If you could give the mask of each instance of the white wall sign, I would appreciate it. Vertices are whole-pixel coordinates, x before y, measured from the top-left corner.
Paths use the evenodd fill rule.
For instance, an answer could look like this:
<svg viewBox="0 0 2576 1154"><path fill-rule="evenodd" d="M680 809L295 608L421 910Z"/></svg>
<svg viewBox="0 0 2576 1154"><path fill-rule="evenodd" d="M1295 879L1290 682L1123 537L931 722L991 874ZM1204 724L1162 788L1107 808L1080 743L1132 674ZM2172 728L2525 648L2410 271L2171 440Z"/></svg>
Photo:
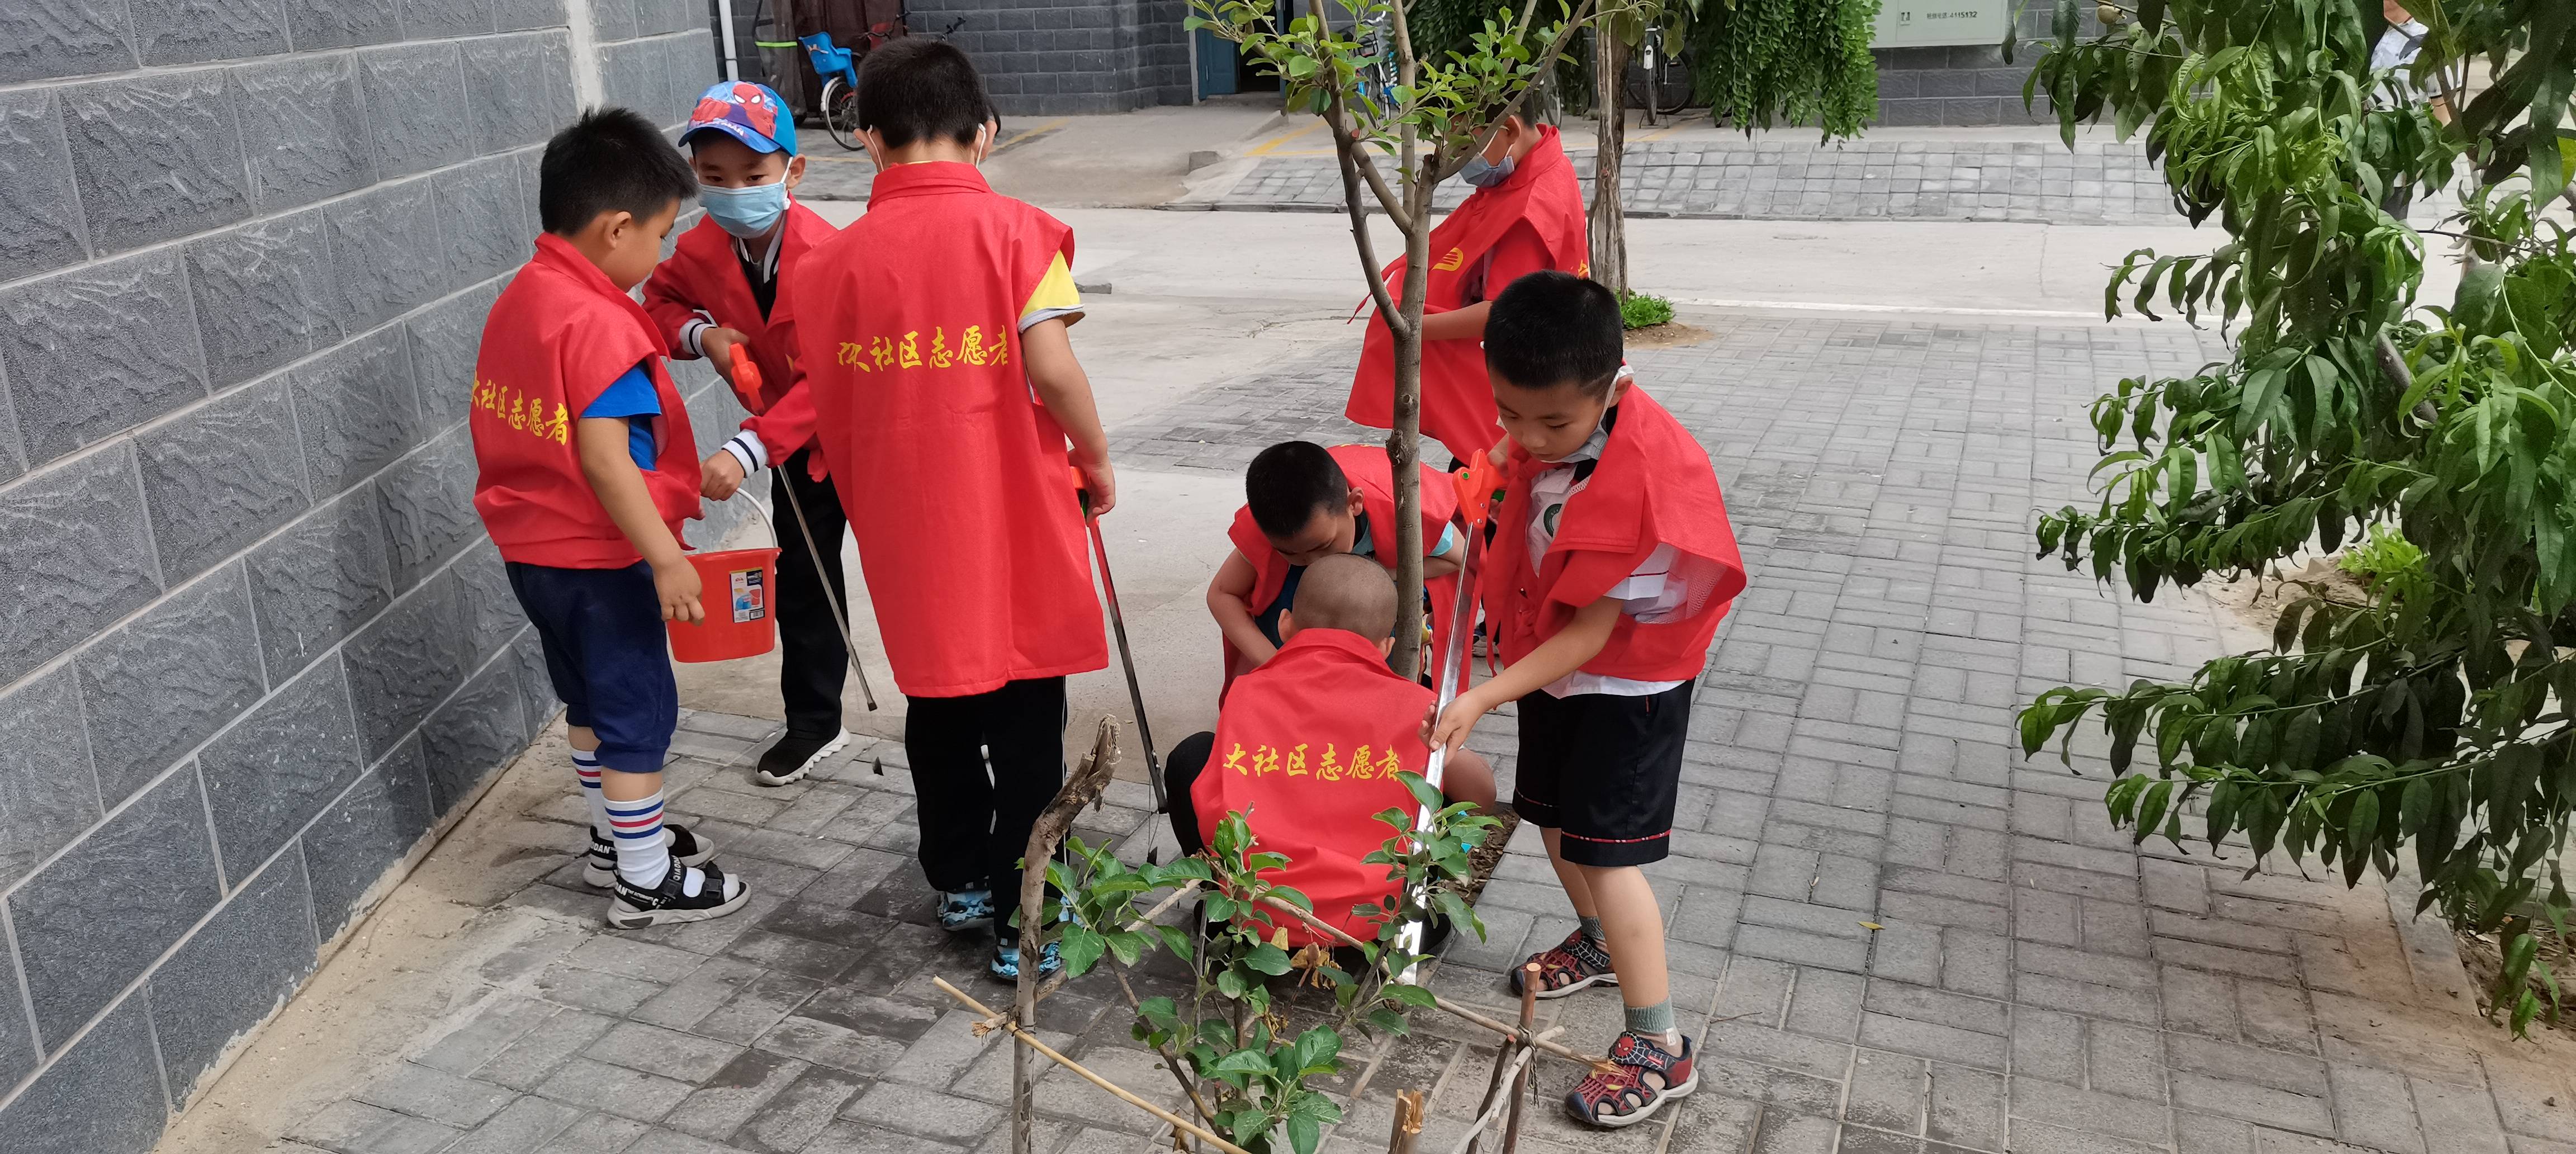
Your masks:
<svg viewBox="0 0 2576 1154"><path fill-rule="evenodd" d="M2020 4L2015 0L1884 0L1879 13L1872 47L1887 48L1968 45L1992 45L2000 43Z"/></svg>

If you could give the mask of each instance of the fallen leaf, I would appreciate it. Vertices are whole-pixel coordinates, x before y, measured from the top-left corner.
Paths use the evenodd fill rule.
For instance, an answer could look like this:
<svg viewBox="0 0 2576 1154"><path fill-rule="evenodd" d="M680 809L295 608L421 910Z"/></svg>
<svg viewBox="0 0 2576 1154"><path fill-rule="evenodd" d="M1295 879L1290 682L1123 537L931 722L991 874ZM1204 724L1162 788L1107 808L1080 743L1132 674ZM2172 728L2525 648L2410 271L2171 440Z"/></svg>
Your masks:
<svg viewBox="0 0 2576 1154"><path fill-rule="evenodd" d="M1875 931L1883 929L1882 925L1878 923L1867 921L1862 921L1857 924L1868 930Z"/></svg>

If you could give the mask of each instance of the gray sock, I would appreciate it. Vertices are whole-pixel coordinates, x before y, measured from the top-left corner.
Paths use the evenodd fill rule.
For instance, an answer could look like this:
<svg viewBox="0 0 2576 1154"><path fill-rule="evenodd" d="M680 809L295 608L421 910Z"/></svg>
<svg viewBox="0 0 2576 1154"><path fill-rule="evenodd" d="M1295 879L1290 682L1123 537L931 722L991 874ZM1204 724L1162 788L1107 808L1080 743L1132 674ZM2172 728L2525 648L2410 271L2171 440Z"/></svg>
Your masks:
<svg viewBox="0 0 2576 1154"><path fill-rule="evenodd" d="M1588 939L1596 944L1606 944L1606 935L1599 917L1579 917L1580 932Z"/></svg>
<svg viewBox="0 0 2576 1154"><path fill-rule="evenodd" d="M1675 1021L1671 1003L1670 999L1645 1007L1624 1006L1625 1028L1631 1032L1652 1037L1660 1041L1669 1041L1675 1030Z"/></svg>

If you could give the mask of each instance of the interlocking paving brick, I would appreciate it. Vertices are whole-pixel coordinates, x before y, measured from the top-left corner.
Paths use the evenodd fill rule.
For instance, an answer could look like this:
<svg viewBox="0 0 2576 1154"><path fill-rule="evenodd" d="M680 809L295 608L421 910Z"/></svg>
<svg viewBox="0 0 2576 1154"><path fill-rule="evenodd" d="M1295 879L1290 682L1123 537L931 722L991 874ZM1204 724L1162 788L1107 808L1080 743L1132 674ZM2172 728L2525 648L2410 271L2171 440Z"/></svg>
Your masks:
<svg viewBox="0 0 2576 1154"><path fill-rule="evenodd" d="M560 1067L536 1089L541 1096L584 1106L637 1121L655 1122L671 1111L693 1088L688 1083L576 1056Z"/></svg>
<svg viewBox="0 0 2576 1154"><path fill-rule="evenodd" d="M922 1088L890 1082L882 1082L842 1107L840 1114L846 1119L941 1140L964 1143L973 1140L1008 1119L1006 1110Z"/></svg>
<svg viewBox="0 0 2576 1154"><path fill-rule="evenodd" d="M2052 141L1864 141L1838 144L1766 139L1758 141L1629 143L1623 153L1621 199L1628 216L1736 219L1965 219L2107 224L2154 224L2176 220L2163 178L2138 144L2082 140L2071 150ZM1236 211L1340 211L1345 196L1335 162L1317 157L1265 157L1209 204ZM1966 117L1978 101L1911 99L1888 100L1885 123L1905 124L1913 107L1951 105L1951 124L1994 123L2002 105L1988 101L1982 122ZM1569 150L1589 200L1595 149ZM2002 68L1994 95L2018 96L2024 71ZM1454 182L1440 188L1434 207L1446 211L1463 196L1463 186ZM2063 178L2016 178L2026 160L2030 171L2064 173ZM1975 72L1932 72L1928 77L1975 77ZM1904 73L1881 73L1882 86ZM2097 174L2078 181L2077 171Z"/></svg>
<svg viewBox="0 0 2576 1154"><path fill-rule="evenodd" d="M674 1079L694 1083L704 1083L742 1052L742 1048L639 1022L621 1022L584 1052L587 1057Z"/></svg>
<svg viewBox="0 0 2576 1154"><path fill-rule="evenodd" d="M756 1050L745 1050L708 1078L662 1121L670 1128L711 1140L724 1140L796 1082L811 1067L806 1063Z"/></svg>
<svg viewBox="0 0 2576 1154"><path fill-rule="evenodd" d="M534 1096L523 1095L441 1154L519 1154L536 1149L567 1131L583 1114L582 1109Z"/></svg>
<svg viewBox="0 0 2576 1154"><path fill-rule="evenodd" d="M1675 1003L1702 1046L1702 1090L1650 1124L1599 1136L1541 1109L1524 1142L1531 1152L1826 1150L1865 1154L2029 1152L2237 1154L2350 1147L2383 1151L2508 1150L2576 1140L2576 1098L2550 1066L2485 1055L2492 1038L2436 988L2391 922L2391 891L2321 886L2282 865L2243 879L2241 848L2218 858L2135 844L2103 816L2098 741L2077 743L2078 776L2010 750L2011 710L2057 680L2181 676L2224 635L2205 604L2127 605L2027 554L2027 511L2073 497L2096 451L2077 415L2104 379L2144 371L2189 371L2219 348L2211 336L2173 329L2097 329L1728 315L1699 348L1635 350L1640 376L1712 449L1755 570L1695 702L1671 858L1649 868L1670 925ZM864 751L791 790L759 790L744 768L775 722L691 713L673 769L675 807L704 813L727 848L761 860L762 903L744 917L616 936L596 928L596 897L540 881L510 903L573 918L484 967L522 1001L422 1045L421 1062L555 1102L530 1128L591 1108L540 1150L1004 1150L1012 1048L928 985L930 975L971 976L983 945L931 927L906 776L872 774ZM1162 469L1229 471L1283 437L1373 439L1337 417L1348 369L1340 354L1301 356L1204 387L1119 427L1113 451ZM1569 914L1531 831L1522 832L1481 899L1495 942L1452 952L1431 987L1507 1016L1497 968L1565 933ZM1387 1094L1408 1085L1436 1091L1427 1148L1474 1109L1490 1039L1435 1022L1383 1057L1331 1151L1381 1147ZM1142 1094L1171 1098L1170 1077L1126 1037L1126 1015L1095 977L1048 1002L1040 1034ZM1039 1062L1042 1150L1142 1151L1151 1120ZM465 677L449 657L370 653L350 665L368 750L419 719L395 674L409 661L445 694ZM473 651L525 641L455 605L490 567L431 540L404 569ZM1573 1046L1604 1045L1620 1023L1616 996L1587 994L1546 1007ZM1123 782L1120 815L1084 820L1101 835L1149 827L1138 785ZM1159 962L1138 969L1149 993L1187 991ZM1578 1073L1552 1067L1539 1080L1544 1104ZM454 432L447 410L423 396L423 422ZM1509 779L1509 715L1490 737ZM481 1129L539 1109L513 1104ZM578 823L559 803L533 816Z"/></svg>
<svg viewBox="0 0 2576 1154"><path fill-rule="evenodd" d="M457 1139L457 1131L447 1126L350 1099L332 1104L296 1126L289 1134L330 1150L359 1154L432 1154L445 1149Z"/></svg>
<svg viewBox="0 0 2576 1154"><path fill-rule="evenodd" d="M413 1063L402 1063L378 1078L372 1087L359 1096L361 1101L457 1127L472 1127L491 1117L516 1096L510 1089Z"/></svg>

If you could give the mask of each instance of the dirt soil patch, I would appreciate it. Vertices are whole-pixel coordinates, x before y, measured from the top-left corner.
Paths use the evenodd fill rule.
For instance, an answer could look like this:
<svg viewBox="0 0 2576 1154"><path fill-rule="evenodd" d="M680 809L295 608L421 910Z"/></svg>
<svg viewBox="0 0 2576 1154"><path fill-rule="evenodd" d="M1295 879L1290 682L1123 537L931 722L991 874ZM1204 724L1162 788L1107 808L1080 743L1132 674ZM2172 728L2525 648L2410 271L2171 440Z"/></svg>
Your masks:
<svg viewBox="0 0 2576 1154"><path fill-rule="evenodd" d="M2502 973L2501 942L2486 935L2464 932L2456 934L2461 963L2482 1006ZM2541 960L2563 976L2576 975L2576 958L2565 948L2551 949L2544 936ZM2553 1022L2545 1013L2533 1022L2534 1030L2549 1030L2565 1035L2576 1035L2576 1006L2571 1006L2568 1012ZM2536 973L2527 981L2527 988L2546 1005L2550 992Z"/></svg>
<svg viewBox="0 0 2576 1154"><path fill-rule="evenodd" d="M2341 569L2333 556L2311 558L2300 568L2202 585L2203 592L2214 602L2268 638L2287 605L2313 593L2320 593L2334 600L2355 603L2369 601L2370 594L2355 576Z"/></svg>
<svg viewBox="0 0 2576 1154"><path fill-rule="evenodd" d="M1659 349L1692 346L1707 340L1713 335L1709 329L1675 321L1627 331L1625 335L1625 346L1632 349Z"/></svg>
<svg viewBox="0 0 2576 1154"><path fill-rule="evenodd" d="M1486 808L1485 814L1499 819L1499 824L1490 830L1484 843L1470 854L1471 878L1466 897L1470 904L1476 903L1495 870L1521 819L1509 806L1498 804Z"/></svg>
<svg viewBox="0 0 2576 1154"><path fill-rule="evenodd" d="M2355 576L2340 569L2332 556L2314 558L2295 571L2258 577L2251 576L2203 586L2210 598L2250 627L2269 637L2288 603L2315 592L2338 601L2359 602L2368 600L2370 593ZM2462 931L2455 935L2460 959L2481 1004L2502 973L2501 943L2486 935ZM2562 974L2576 975L2576 955L2565 949L2545 951L2544 960ZM2553 1022L2544 1015L2533 1027L2576 1035L2576 1012ZM2536 974L2527 986L2546 1003L2549 991Z"/></svg>

